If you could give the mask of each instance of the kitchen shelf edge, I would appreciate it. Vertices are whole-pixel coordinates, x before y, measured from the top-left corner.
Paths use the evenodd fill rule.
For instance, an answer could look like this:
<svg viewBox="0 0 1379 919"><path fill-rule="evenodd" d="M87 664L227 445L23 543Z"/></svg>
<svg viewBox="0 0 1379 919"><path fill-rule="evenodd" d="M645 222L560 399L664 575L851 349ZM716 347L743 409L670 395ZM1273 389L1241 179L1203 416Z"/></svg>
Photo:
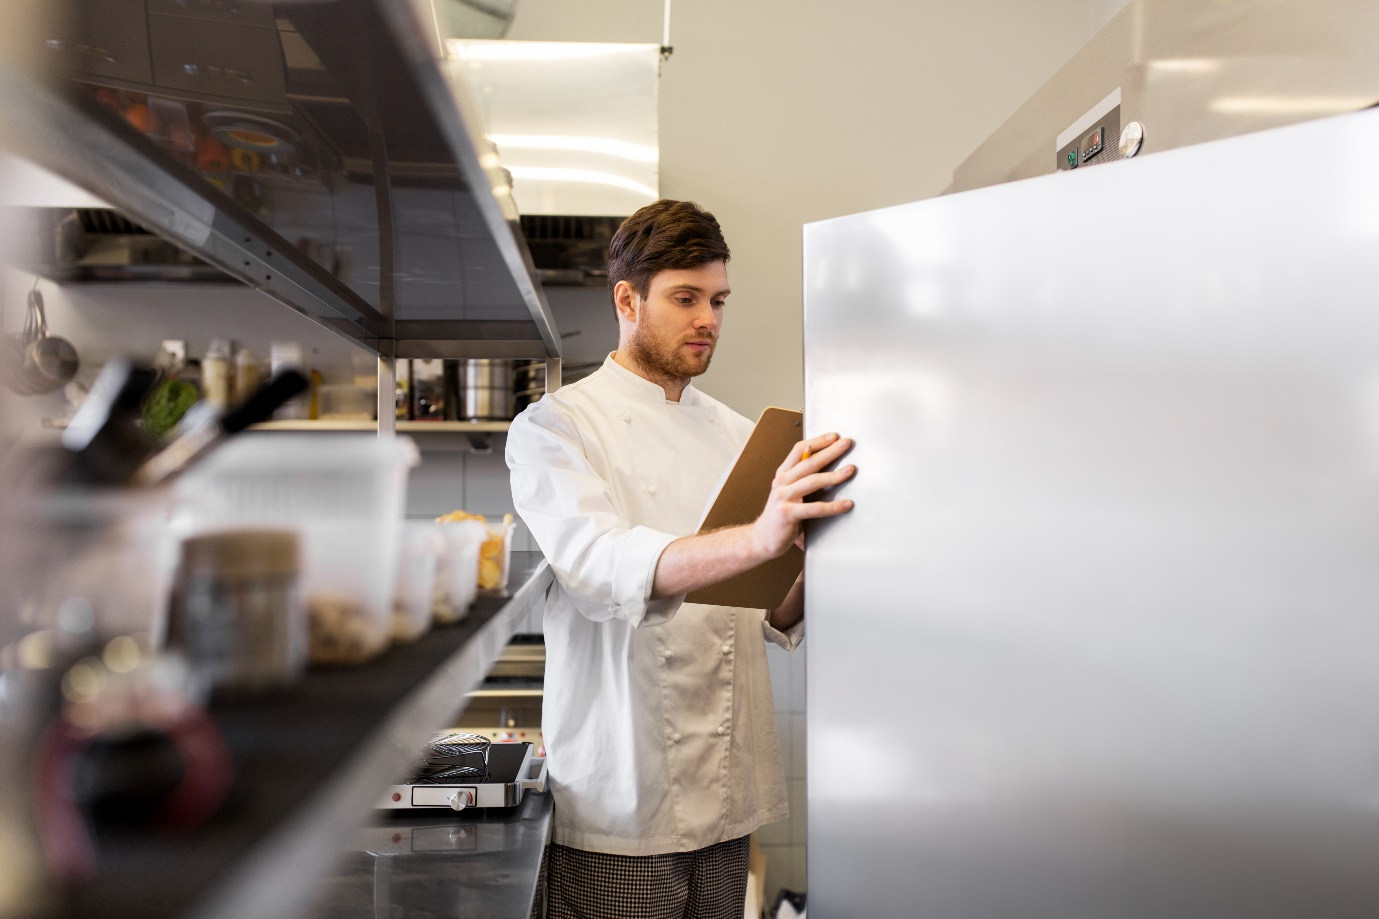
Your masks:
<svg viewBox="0 0 1379 919"><path fill-rule="evenodd" d="M315 798L218 883L216 892L189 915L196 919L236 919L243 916L294 919L306 909L316 885L336 859L335 843L358 825L361 816L368 813L387 784L413 764L426 739L463 708L466 694L478 687L516 629L517 622L541 601L553 576L548 562L543 559L499 611L393 708L388 717L373 730L371 737L317 792Z"/></svg>

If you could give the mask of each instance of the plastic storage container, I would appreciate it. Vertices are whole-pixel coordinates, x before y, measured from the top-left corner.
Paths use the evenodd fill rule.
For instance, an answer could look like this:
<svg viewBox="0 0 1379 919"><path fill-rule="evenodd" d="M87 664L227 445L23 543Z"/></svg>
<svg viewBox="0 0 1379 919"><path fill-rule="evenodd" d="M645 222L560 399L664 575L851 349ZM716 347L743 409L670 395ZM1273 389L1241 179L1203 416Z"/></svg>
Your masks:
<svg viewBox="0 0 1379 919"><path fill-rule="evenodd" d="M503 595L506 591L509 574L512 537L514 529L512 515L507 515L498 521L488 521L486 525L486 538L481 546L478 573L478 586L480 594L491 595Z"/></svg>
<svg viewBox="0 0 1379 919"><path fill-rule="evenodd" d="M311 623L311 659L313 663L355 663L372 658L389 644L407 475L417 460L416 447L409 438L381 439L372 434L319 436L253 433L238 436L181 479L177 490L186 500L176 522L182 535L246 527L291 527L303 538L302 584Z"/></svg>
<svg viewBox="0 0 1379 919"><path fill-rule="evenodd" d="M435 621L439 624L456 622L466 617L477 593L480 551L487 534L485 525L477 519L434 524L443 539L444 546L438 571L433 609Z"/></svg>
<svg viewBox="0 0 1379 919"><path fill-rule="evenodd" d="M438 564L447 547L438 523L410 521L404 525L392 619L392 635L395 642L411 642L429 631L433 616L433 603L436 589Z"/></svg>
<svg viewBox="0 0 1379 919"><path fill-rule="evenodd" d="M166 602L178 556L178 541L168 528L178 499L171 489L60 489L45 493L36 488L20 490L12 506L14 533L23 533L8 546L13 557L5 590L26 613L14 623L29 628L57 629L103 641L122 635L145 636L157 648L164 639Z"/></svg>
<svg viewBox="0 0 1379 919"><path fill-rule="evenodd" d="M318 394L319 405L318 417L323 420L331 419L340 420L373 420L376 415L376 388L367 388L353 384L326 384L319 387Z"/></svg>

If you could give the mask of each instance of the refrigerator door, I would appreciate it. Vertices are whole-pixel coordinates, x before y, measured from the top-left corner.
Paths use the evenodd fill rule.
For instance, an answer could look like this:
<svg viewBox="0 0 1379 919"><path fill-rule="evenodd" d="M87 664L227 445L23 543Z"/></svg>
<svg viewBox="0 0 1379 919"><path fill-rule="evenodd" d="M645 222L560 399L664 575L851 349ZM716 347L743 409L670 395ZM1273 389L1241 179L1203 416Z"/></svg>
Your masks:
<svg viewBox="0 0 1379 919"><path fill-rule="evenodd" d="M813 917L1116 918L1379 916L1379 167L1379 111L1370 111L813 224L805 228L806 431L855 437L854 512L811 531L807 564L809 901ZM862 750L886 750L887 770L855 769Z"/></svg>

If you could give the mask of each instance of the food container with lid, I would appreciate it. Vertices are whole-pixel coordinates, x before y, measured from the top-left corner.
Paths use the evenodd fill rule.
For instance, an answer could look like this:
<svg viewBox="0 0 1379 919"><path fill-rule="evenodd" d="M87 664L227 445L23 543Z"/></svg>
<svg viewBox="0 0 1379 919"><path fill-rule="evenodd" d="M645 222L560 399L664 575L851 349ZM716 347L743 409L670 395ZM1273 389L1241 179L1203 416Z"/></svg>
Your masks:
<svg viewBox="0 0 1379 919"><path fill-rule="evenodd" d="M300 677L307 663L307 628L300 587L300 540L296 531L277 529L242 529L203 534L183 540L169 611L168 646L184 652L198 680L207 688L224 692L253 693L287 686Z"/></svg>
<svg viewBox="0 0 1379 919"><path fill-rule="evenodd" d="M323 420L373 420L376 416L377 399L376 388L368 388L355 384L325 384L318 387L319 410L318 417Z"/></svg>
<svg viewBox="0 0 1379 919"><path fill-rule="evenodd" d="M392 635L395 642L411 642L429 631L433 616L433 604L437 581L438 564L447 547L439 525L428 521L408 521L404 526L392 618Z"/></svg>
<svg viewBox="0 0 1379 919"><path fill-rule="evenodd" d="M9 507L12 523L23 536L9 541L10 563L3 588L23 613L10 624L24 628L55 629L84 634L102 642L121 635L145 636L152 645L160 647L165 632L167 599L178 551L176 538L168 528L178 499L169 488L125 489L64 488L45 492L36 487L20 491Z"/></svg>
<svg viewBox="0 0 1379 919"><path fill-rule="evenodd" d="M466 617L477 593L480 552L487 535L486 527L481 520L470 519L453 522L442 522L435 525L443 540L444 547L440 558L433 611L437 624L457 622Z"/></svg>
<svg viewBox="0 0 1379 919"><path fill-rule="evenodd" d="M312 628L312 663L358 663L378 654L389 645L406 483L410 467L418 461L415 445L409 438L380 438L371 434L289 434L264 432L243 434L231 440L181 479L177 488L185 500L176 522L181 534L192 535L231 528L266 527L293 529L302 536L302 583Z"/></svg>
<svg viewBox="0 0 1379 919"><path fill-rule="evenodd" d="M486 595L505 595L509 576L511 549L514 528L512 515L508 514L499 520L487 522L485 542L481 545L478 578L479 593Z"/></svg>

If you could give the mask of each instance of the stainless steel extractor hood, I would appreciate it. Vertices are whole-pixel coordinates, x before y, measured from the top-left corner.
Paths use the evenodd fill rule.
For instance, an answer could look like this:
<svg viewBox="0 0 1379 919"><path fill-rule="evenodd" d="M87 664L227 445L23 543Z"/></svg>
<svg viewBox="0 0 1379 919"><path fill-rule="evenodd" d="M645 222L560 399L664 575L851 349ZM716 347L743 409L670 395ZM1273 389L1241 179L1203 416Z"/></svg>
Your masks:
<svg viewBox="0 0 1379 919"><path fill-rule="evenodd" d="M22 227L11 253L16 263L49 280L62 283L131 281L138 282L167 282L178 281L239 283L236 278L131 220L113 208L42 208L19 208L11 225Z"/></svg>
<svg viewBox="0 0 1379 919"><path fill-rule="evenodd" d="M24 229L15 235L23 242L12 248L12 258L26 269L57 283L157 282L238 283L238 279L198 257L193 251L171 242L100 202L91 207L13 207L13 224ZM607 248L622 217L542 215L524 215L519 222L539 280L545 286L604 286L607 281Z"/></svg>

